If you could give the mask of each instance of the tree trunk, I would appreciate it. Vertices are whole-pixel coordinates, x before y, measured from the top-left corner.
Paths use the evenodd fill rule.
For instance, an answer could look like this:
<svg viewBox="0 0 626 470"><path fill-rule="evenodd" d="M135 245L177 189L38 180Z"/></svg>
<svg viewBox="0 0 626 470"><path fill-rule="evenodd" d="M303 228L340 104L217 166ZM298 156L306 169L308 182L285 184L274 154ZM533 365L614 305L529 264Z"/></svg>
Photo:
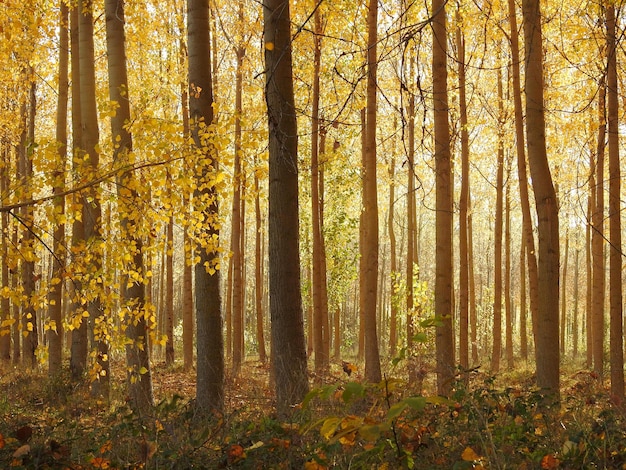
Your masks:
<svg viewBox="0 0 626 470"><path fill-rule="evenodd" d="M53 258L52 276L48 298L49 328L47 332L49 376L53 376L61 370L62 362L63 328L62 303L63 297L63 283L65 264L65 224L61 221L65 213L65 198L61 196L54 199L54 209ZM65 2L61 0L60 5L59 30L59 66L57 112L56 123L56 139L58 147L58 159L56 163L57 167L53 175L53 193L57 194L63 192L65 188L65 170L67 155L67 118L69 79L68 75L69 55L69 36L68 32L69 8Z"/></svg>
<svg viewBox="0 0 626 470"><path fill-rule="evenodd" d="M243 276L242 267L243 263L242 244L243 236L241 228L242 224L242 204L241 189L243 180L241 158L242 154L241 143L242 132L241 127L241 119L243 111L242 101L243 85L242 65L245 54L245 47L241 44L235 46L236 50L235 111L233 182L233 190L231 228L232 276L230 280L232 292L232 308L231 312L233 349L232 360L232 373L236 377L240 372L244 354L244 344L242 340L244 333L244 309L242 292L243 286ZM239 23L243 29L244 21L243 3L239 1L238 6Z"/></svg>
<svg viewBox="0 0 626 470"><path fill-rule="evenodd" d="M507 363L507 367L510 371L514 366L513 335L513 313L511 283L511 232L510 215L511 211L510 194L510 173L511 161L507 158L507 165L505 178L506 184L505 188L504 217L504 227L505 232L504 239L505 260L504 265L504 294L505 316L505 352Z"/></svg>
<svg viewBox="0 0 626 470"><path fill-rule="evenodd" d="M120 229L124 252L129 256L122 257L131 261L122 264L121 293L121 310L127 312L127 317L123 320L126 324L126 335L128 339L126 347L127 369L127 384L132 407L144 416L154 403L153 395L148 338L149 334L146 318L146 290L143 246L140 234L143 217L141 212L142 200L136 189L138 185L136 177L132 170L121 172L118 178L118 209L120 220ZM117 113L111 119L112 141L114 145L114 162L121 167L132 165L132 137L128 128L131 118L130 111L124 24L124 2L120 0L106 0L105 7L110 100L118 103ZM139 279L132 279L131 274L138 275Z"/></svg>
<svg viewBox="0 0 626 470"><path fill-rule="evenodd" d="M592 338L592 351L594 371L599 377L603 377L604 371L604 318L605 296L605 270L606 266L604 244L604 170L606 131L606 84L604 77L601 81L598 96L598 134L596 158L595 193L596 199L591 221L592 227L593 287L592 301L593 305L591 326Z"/></svg>
<svg viewBox="0 0 626 470"><path fill-rule="evenodd" d="M267 356L265 344L264 327L263 288L264 288L263 267L262 247L263 237L263 228L260 201L260 194L258 173L255 167L253 180L255 199L255 293L256 329L259 359L264 364L267 360Z"/></svg>
<svg viewBox="0 0 626 470"><path fill-rule="evenodd" d="M83 150L81 150L82 142L82 117L80 97L80 74L79 9L76 5L70 12L71 64L72 140L73 145L72 154L72 177L76 182L81 178ZM82 282L78 276L73 276L69 285L69 291L71 300L70 311L72 315L70 365L71 374L74 380L81 379L86 369L88 350L88 322L83 316L83 307L81 303L82 287ZM71 250L72 256L70 262L75 275L77 270L82 273L84 269L85 240L83 220L81 214L83 205L85 201L83 193L73 194L71 207L75 214L72 225Z"/></svg>
<svg viewBox="0 0 626 470"><path fill-rule="evenodd" d="M175 362L174 333L175 322L174 313L174 266L173 259L174 241L173 236L174 218L171 213L164 231L166 231L164 260L165 262L165 296L163 308L164 312L166 342L165 347L165 362L166 366L173 366ZM168 188L171 188L171 180L169 170L165 170L167 171ZM167 190L171 198L171 189Z"/></svg>
<svg viewBox="0 0 626 470"><path fill-rule="evenodd" d="M529 303L531 315L533 337L536 336L536 318L538 310L538 282L537 263L532 222L528 187L524 127L524 118L522 104L522 94L521 89L519 40L516 13L516 5L514 0L508 0L508 7L510 30L511 60L515 123L515 135L518 175L518 181L520 196L520 203L522 211L522 230L524 234L523 239L526 246L526 255L528 275L529 295Z"/></svg>
<svg viewBox="0 0 626 470"><path fill-rule="evenodd" d="M619 152L619 105L617 63L616 14L615 5L609 3L606 8L607 48L608 61L607 72L607 85L608 101L607 105L608 129L609 175L609 253L610 275L609 279L610 325L610 359L611 393L614 400L621 405L624 399L624 351L622 289L622 248L621 225L621 176Z"/></svg>
<svg viewBox="0 0 626 470"><path fill-rule="evenodd" d="M447 87L447 34L445 2L441 0L433 0L432 4L433 18L432 22L433 38L432 66L433 88L435 158L436 188L436 257L435 280L435 311L441 322L436 328L437 392L442 395L447 395L452 389L454 374L454 353L452 296L453 292L452 285L452 192L448 96Z"/></svg>
<svg viewBox="0 0 626 470"><path fill-rule="evenodd" d="M527 287L526 268L527 264L526 259L526 253L527 245L523 239L523 237L526 235L522 234L522 240L520 251L520 307L520 316L519 320L520 336L520 356L525 362L528 358L528 345L527 322Z"/></svg>
<svg viewBox="0 0 626 470"><path fill-rule="evenodd" d="M277 406L279 414L287 414L291 405L300 402L308 391L307 362L304 334L300 277L298 205L297 128L293 86L289 0L264 0L264 31L266 74L265 94L268 113L269 141L269 281L272 345L272 363L276 385Z"/></svg>
<svg viewBox="0 0 626 470"><path fill-rule="evenodd" d="M539 0L523 0L523 9L526 57L525 58L526 121L527 149L536 207L538 224L538 293L539 307L537 312L536 333L536 367L537 385L552 395L559 396L559 303L558 299L559 273L559 234L557 201L548 162L545 137L543 48L541 17Z"/></svg>
<svg viewBox="0 0 626 470"><path fill-rule="evenodd" d="M365 341L365 379L372 383L379 383L382 378L380 362L376 320L378 277L378 251L379 247L378 234L379 229L378 215L376 161L377 85L377 34L378 0L370 0L367 21L368 25L367 76L366 139L363 174L363 211L364 237L361 249L361 256L365 264L365 277L363 285L364 308L363 312Z"/></svg>
<svg viewBox="0 0 626 470"><path fill-rule="evenodd" d="M10 299L6 296L2 296L0 300L0 360L8 362L11 360L11 306ZM7 194L9 176L10 160L8 143L7 145L4 141L0 147L2 170L0 173L0 194ZM4 260L8 260L9 246L10 241L9 238L10 231L9 226L9 215L7 211L0 214L0 230L3 235L0 240L0 258ZM2 290L10 289L11 284L9 276L10 272L8 262L3 262L0 267L2 278Z"/></svg>
<svg viewBox="0 0 626 470"><path fill-rule="evenodd" d="M34 210L32 206L23 206L20 211L20 222L23 227L19 249L23 257L21 273L24 303L22 309L22 346L21 359L23 364L30 368L35 368L37 363L36 350L39 344L37 325L37 311L34 304L35 286L35 262L37 258L35 247L35 235ZM35 84L32 69L26 69L24 81L29 84L29 92L21 110L23 128L18 149L18 179L22 188L22 196L24 200L32 199L33 191L32 185L33 169L32 156L35 144L34 133L36 105Z"/></svg>
<svg viewBox="0 0 626 470"><path fill-rule="evenodd" d="M457 9L457 15L459 24L456 29L456 41L458 58L457 62L459 90L460 138L461 142L461 185L459 203L459 358L461 369L469 369L469 281L468 236L468 213L470 209L470 189L469 140L466 92L465 51L465 39L463 35L461 26L462 22L461 13Z"/></svg>
<svg viewBox="0 0 626 470"><path fill-rule="evenodd" d="M499 113L498 120L498 139L497 162L496 191L495 223L494 230L494 290L493 313L492 343L491 371L495 373L499 372L502 349L502 273L503 225L504 173L504 164L503 119L503 97L502 78L500 69L498 69L497 78L498 104Z"/></svg>
<svg viewBox="0 0 626 470"><path fill-rule="evenodd" d="M565 247L562 266L561 291L561 303L560 326L560 352L563 357L565 354L566 330L566 324L567 320L566 317L567 307L566 292L568 269L569 243L569 230L566 229L565 240Z"/></svg>
<svg viewBox="0 0 626 470"><path fill-rule="evenodd" d="M89 313L91 346L95 359L92 370L92 392L94 396L109 397L110 364L108 360L107 323L104 318L101 296L103 289L102 279L99 275L102 267L102 211L97 184L84 191L86 200L82 207L83 213L84 234L90 259L86 267L90 283L95 284L86 306ZM88 0L79 5L79 42L80 94L82 125L82 143L81 148L85 153L86 166L82 167L83 177L90 179L98 175L99 165L99 137L96 92L92 1Z"/></svg>
<svg viewBox="0 0 626 470"><path fill-rule="evenodd" d="M219 260L217 242L219 235L217 222L218 208L216 187L211 182L217 167L215 148L210 140L213 121L213 101L211 55L209 32L208 0L187 0L189 65L190 126L194 142L194 150L197 160L196 189L194 199L196 210L200 212L202 228L196 235L200 239L195 251L199 261L195 266L195 298L197 329L197 374L196 381L197 407L203 413L222 410L224 398L224 358L222 328Z"/></svg>

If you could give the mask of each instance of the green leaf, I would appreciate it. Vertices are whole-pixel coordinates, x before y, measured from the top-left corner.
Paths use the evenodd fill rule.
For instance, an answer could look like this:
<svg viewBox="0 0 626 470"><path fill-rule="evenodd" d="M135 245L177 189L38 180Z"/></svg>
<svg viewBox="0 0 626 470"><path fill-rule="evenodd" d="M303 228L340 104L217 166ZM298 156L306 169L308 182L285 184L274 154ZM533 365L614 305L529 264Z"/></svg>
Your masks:
<svg viewBox="0 0 626 470"><path fill-rule="evenodd" d="M345 386L342 396L343 401L346 403L354 396L363 396L365 392L365 387L361 384L357 382L348 382Z"/></svg>
<svg viewBox="0 0 626 470"><path fill-rule="evenodd" d="M420 396L416 396L414 397L408 397L403 400L407 405L413 409L418 411L422 411L425 407L428 402L427 398Z"/></svg>
<svg viewBox="0 0 626 470"><path fill-rule="evenodd" d="M387 413L387 420L392 420L396 418L405 410L408 405L407 404L404 400L401 401L391 406Z"/></svg>

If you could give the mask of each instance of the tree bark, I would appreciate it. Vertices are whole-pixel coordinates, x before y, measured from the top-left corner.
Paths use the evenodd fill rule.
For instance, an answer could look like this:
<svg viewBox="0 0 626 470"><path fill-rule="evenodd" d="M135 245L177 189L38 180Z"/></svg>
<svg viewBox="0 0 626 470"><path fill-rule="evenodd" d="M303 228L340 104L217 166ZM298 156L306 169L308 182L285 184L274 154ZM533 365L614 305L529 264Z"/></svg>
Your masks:
<svg viewBox="0 0 626 470"><path fill-rule="evenodd" d="M53 376L61 370L62 363L63 325L62 305L63 297L63 283L65 264L65 223L61 221L65 213L65 199L62 195L54 200L54 208L53 259L52 276L48 298L48 312L50 325L47 334L49 375ZM67 155L67 119L69 80L68 74L69 58L69 34L68 29L69 9L65 1L60 1L59 30L59 64L57 110L56 123L56 139L58 147L58 159L56 163L57 167L53 174L53 193L59 194L65 190L65 170Z"/></svg>
<svg viewBox="0 0 626 470"><path fill-rule="evenodd" d="M610 242L609 255L610 275L609 279L610 325L610 361L611 393L614 400L621 405L624 399L624 356L622 274L622 265L621 206L621 177L619 147L619 105L617 63L616 12L615 5L608 3L606 10L607 48L608 59L607 66L607 90L609 174L609 238Z"/></svg>
<svg viewBox="0 0 626 470"><path fill-rule="evenodd" d="M222 330L220 280L218 249L217 241L219 236L217 221L218 209L217 190L211 179L217 168L216 151L211 140L211 126L214 122L211 56L211 46L209 34L209 17L208 0L187 0L188 25L190 124L197 164L196 175L197 189L194 195L194 205L201 215L202 227L196 235L199 240L195 252L199 260L195 266L195 298L197 329L197 359L196 396L198 409L203 413L214 411L222 412L224 403L224 354Z"/></svg>
<svg viewBox="0 0 626 470"><path fill-rule="evenodd" d="M307 363L300 284L297 144L297 127L293 88L290 9L288 0L263 0L266 76L265 95L268 113L269 135L269 282L272 346L272 364L275 379L278 414L287 414L291 405L300 402L308 391Z"/></svg>
<svg viewBox="0 0 626 470"><path fill-rule="evenodd" d="M539 307L537 312L536 333L536 366L537 385L551 395L559 397L559 301L558 297L559 275L559 234L557 201L548 162L545 137L544 92L544 75L541 15L539 0L523 0L524 31L526 55L525 59L526 121L527 148L538 222L538 293Z"/></svg>
<svg viewBox="0 0 626 470"><path fill-rule="evenodd" d="M452 282L452 190L451 167L448 93L447 88L447 34L445 0L433 0L432 5L433 18L432 22L433 38L432 66L433 88L434 123L436 190L436 256L435 279L435 312L441 323L436 329L437 390L440 395L447 395L452 389L454 374L454 352L452 299L453 295Z"/></svg>

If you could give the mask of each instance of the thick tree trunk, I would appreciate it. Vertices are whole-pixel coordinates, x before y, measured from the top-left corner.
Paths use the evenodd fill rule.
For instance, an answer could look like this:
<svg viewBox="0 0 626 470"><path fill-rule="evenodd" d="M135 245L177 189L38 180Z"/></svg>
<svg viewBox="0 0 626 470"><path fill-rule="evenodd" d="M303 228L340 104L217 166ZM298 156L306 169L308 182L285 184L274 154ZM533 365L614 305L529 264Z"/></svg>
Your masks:
<svg viewBox="0 0 626 470"><path fill-rule="evenodd" d="M197 329L197 359L196 396L198 409L202 412L219 411L223 410L224 388L224 358L222 328L220 280L218 249L219 232L216 220L218 213L217 191L211 181L217 166L215 149L211 141L211 126L214 122L213 117L213 102L211 52L209 33L209 17L208 0L187 0L188 28L190 119L190 124L197 164L196 170L197 188L194 197L195 208L201 213L202 229L197 234L199 241L195 252L200 261L195 266L195 298Z"/></svg>
<svg viewBox="0 0 626 470"><path fill-rule="evenodd" d="M559 233L557 200L548 163L545 137L544 92L544 75L541 15L539 0L523 0L524 31L525 35L526 95L526 128L528 156L536 207L538 224L538 293L539 307L537 312L536 333L536 349L537 385L552 395L559 395L559 297L558 293L559 279Z"/></svg>
<svg viewBox="0 0 626 470"><path fill-rule="evenodd" d="M128 255L121 259L130 259L130 262L122 264L121 293L121 309L128 313L125 319L128 342L126 350L128 373L127 381L132 407L141 414L145 414L153 404L153 397L146 318L146 305L144 258L141 231L142 214L140 208L143 202L136 189L138 185L134 173L130 170L122 172L118 178L118 208L123 249ZM116 115L111 118L112 141L114 145L114 162L121 167L132 164L132 138L128 128L131 119L130 112L124 25L124 2L120 0L105 0L105 7L110 100L118 103ZM130 273L140 277L132 281Z"/></svg>
<svg viewBox="0 0 626 470"><path fill-rule="evenodd" d="M363 176L363 213L362 222L364 226L363 244L361 248L361 256L364 261L364 278L362 295L364 299L363 311L365 342L365 379L373 383L379 383L382 378L380 362L376 318L378 279L378 250L379 246L378 235L379 228L378 215L376 161L377 87L377 34L378 0L370 0L367 21L368 26L367 79L366 134Z"/></svg>
<svg viewBox="0 0 626 470"><path fill-rule="evenodd" d="M433 0L432 5L433 54L432 59L434 122L436 190L436 252L435 285L435 311L442 324L436 327L437 390L440 395L447 395L452 389L454 373L454 345L453 330L452 245L452 191L448 95L447 86L447 34L445 2L441 0Z"/></svg>
<svg viewBox="0 0 626 470"><path fill-rule="evenodd" d="M306 347L304 336L300 275L298 209L297 127L293 88L290 9L288 0L264 0L264 29L266 76L265 94L268 112L269 136L269 282L272 346L272 364L276 386L277 407L279 414L287 414L291 405L301 402L308 390Z"/></svg>

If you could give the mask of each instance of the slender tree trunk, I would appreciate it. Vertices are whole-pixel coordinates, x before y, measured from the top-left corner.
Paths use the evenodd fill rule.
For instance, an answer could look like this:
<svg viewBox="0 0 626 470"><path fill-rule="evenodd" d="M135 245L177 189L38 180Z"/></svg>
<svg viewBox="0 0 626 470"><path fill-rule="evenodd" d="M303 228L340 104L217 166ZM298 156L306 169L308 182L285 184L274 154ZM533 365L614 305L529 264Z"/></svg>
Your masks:
<svg viewBox="0 0 626 470"><path fill-rule="evenodd" d="M104 309L102 304L101 295L104 288L99 274L102 267L102 210L97 184L86 190L84 194L87 200L83 205L83 214L84 234L89 255L87 266L87 276L96 283L86 307L89 313L91 345L95 360L92 370L92 395L109 397L110 364L108 360L107 323L104 319ZM92 1L88 0L79 5L79 42L80 94L82 125L82 149L85 153L86 166L82 167L83 177L94 178L99 172L99 135L96 99L96 92Z"/></svg>
<svg viewBox="0 0 626 470"><path fill-rule="evenodd" d="M557 200L548 163L545 136L543 47L541 17L539 0L523 0L524 31L526 56L525 60L526 120L527 150L537 213L538 227L538 293L539 307L537 313L535 354L536 352L537 385L555 396L559 395L559 330L558 326L559 310L558 288L559 284L559 233Z"/></svg>
<svg viewBox="0 0 626 470"><path fill-rule="evenodd" d="M509 16L512 74L515 123L515 135L520 203L522 211L522 228L524 235L523 239L526 245L526 255L528 275L529 297L529 303L532 323L533 337L536 337L536 318L538 310L538 282L537 263L531 214L528 186L524 126L524 119L522 103L519 42L516 12L516 5L514 0L508 0L508 12Z"/></svg>
<svg viewBox="0 0 626 470"><path fill-rule="evenodd" d="M298 211L297 130L293 88L290 9L288 0L264 0L264 27L266 78L265 92L268 112L269 132L269 235L270 307L272 327L272 357L276 389L278 414L287 414L290 406L301 401L308 390L307 364L302 312L302 301L300 287L300 275Z"/></svg>
<svg viewBox="0 0 626 470"><path fill-rule="evenodd" d="M50 326L47 332L49 376L55 375L60 371L62 363L63 327L62 305L63 295L63 277L65 265L65 225L62 221L65 213L65 198L61 196L56 198L54 202L55 226L53 236L53 266L48 297L48 311ZM59 68L56 131L56 139L58 147L58 155L57 168L53 175L53 193L58 194L65 190L65 170L67 155L67 119L69 83L68 71L69 61L69 8L65 2L61 0L60 5L59 30Z"/></svg>
<svg viewBox="0 0 626 470"><path fill-rule="evenodd" d="M70 12L71 67L72 135L72 169L74 181L80 179L84 152L81 148L82 144L82 117L80 97L81 81L80 72L79 9L77 5ZM69 287L71 301L70 310L72 317L70 365L71 373L74 380L81 379L86 369L88 350L88 322L83 316L83 307L81 303L82 289L82 282L78 276L72 276ZM72 224L71 250L72 256L70 263L76 275L77 269L81 274L84 270L85 239L82 215L82 207L85 201L84 195L78 193L73 196L73 202L71 206L74 212L74 218Z"/></svg>
<svg viewBox="0 0 626 470"><path fill-rule="evenodd" d="M165 295L163 309L164 313L166 341L165 348L165 362L166 366L173 366L175 362L174 333L175 320L174 315L174 265L173 261L174 239L173 235L174 223L174 218L171 213L165 228L165 248L164 252L165 272ZM168 169L167 172L168 188L171 188L171 177ZM171 198L171 189L168 190Z"/></svg>
<svg viewBox="0 0 626 470"><path fill-rule="evenodd" d="M378 253L379 247L378 234L379 230L378 215L376 162L377 85L377 40L378 0L370 0L367 21L368 25L367 76L366 136L365 155L363 173L363 204L364 208L362 221L364 225L364 236L361 254L365 264L365 275L362 294L364 301L365 367L365 379L372 383L379 383L382 378L380 363L376 317L378 277Z"/></svg>
<svg viewBox="0 0 626 470"><path fill-rule="evenodd" d="M10 300L7 296L3 296L0 300L0 360L8 363L11 359L11 326L3 323L11 321L11 307ZM0 150L2 157L1 163L3 168L0 171L0 194L7 194L10 164L9 147L7 142L3 141L0 144ZM0 215L0 230L3 235L0 239L0 258L3 260L8 260L9 246L9 237L10 229L8 212L3 212ZM0 270L2 277L2 290L10 289L11 285L9 275L10 273L8 261L1 264Z"/></svg>
<svg viewBox="0 0 626 470"><path fill-rule="evenodd" d="M586 368L591 368L593 364L593 320L595 300L595 278L594 274L595 268L595 260L593 252L593 236L592 232L596 229L593 226L593 216L596 206L596 184L595 180L596 170L595 150L590 148L589 177L589 189L587 197L587 215L586 234L585 249L586 257L587 291L585 321L585 328L586 332L585 337L586 347L585 362Z"/></svg>
<svg viewBox="0 0 626 470"><path fill-rule="evenodd" d="M211 56L211 46L209 34L209 17L208 0L187 0L188 27L190 120L190 125L194 143L194 151L198 161L197 188L194 197L194 203L201 216L202 227L197 234L199 241L195 251L199 261L195 266L195 298L197 329L197 359L196 396L198 409L202 412L223 410L224 388L224 348L222 332L221 302L219 262L217 241L219 236L217 221L218 210L217 189L211 182L218 163L215 150L210 138L211 126L214 122Z"/></svg>
<svg viewBox="0 0 626 470"><path fill-rule="evenodd" d="M389 282L390 310L389 333L389 351L392 358L396 356L397 352L397 329L398 307L398 300L395 294L399 277L396 254L396 239L394 226L395 204L395 166L396 164L395 153L393 150L389 165L389 176L390 180L389 189L388 220L388 229L390 249L390 271Z"/></svg>
<svg viewBox="0 0 626 470"><path fill-rule="evenodd" d="M566 229L565 240L565 247L562 266L561 293L561 304L560 327L560 352L562 356L565 354L566 328L566 321L567 307L566 292L568 269L569 245L569 230Z"/></svg>
<svg viewBox="0 0 626 470"><path fill-rule="evenodd" d="M580 249L576 247L574 266L574 289L573 295L574 299L572 333L572 358L575 359L578 357L579 335L579 298L578 298L580 289L579 286L580 279L579 270L579 261Z"/></svg>
<svg viewBox="0 0 626 470"><path fill-rule="evenodd" d="M360 362L364 359L365 351L365 304L366 300L364 295L366 274L366 259L361 255L359 259L358 294L358 299L359 303L358 308L358 347L357 358ZM361 135L361 152L362 172L365 165L365 160L367 137L366 112L366 108L362 108L360 113ZM364 210L362 208L359 217L359 247L364 246L365 238ZM363 193L361 198L364 199Z"/></svg>
<svg viewBox="0 0 626 470"><path fill-rule="evenodd" d="M596 197L594 210L592 216L592 246L593 268L593 304L591 328L592 336L592 351L594 371L599 377L603 377L604 371L604 322L605 288L606 284L605 277L604 223L604 168L606 137L606 85L604 77L601 81L598 97L598 135L596 159L595 192Z"/></svg>
<svg viewBox="0 0 626 470"><path fill-rule="evenodd" d="M498 139L497 162L496 191L495 225L494 228L494 290L493 313L492 344L491 371L495 373L499 372L502 349L502 274L503 226L504 172L504 145L502 131L504 125L503 120L504 109L503 108L503 92L501 71L498 69L497 77L498 103L499 112L498 123Z"/></svg>
<svg viewBox="0 0 626 470"><path fill-rule="evenodd" d="M470 205L469 142L466 89L465 54L465 40L461 27L462 20L460 11L457 9L457 17L459 24L456 29L457 62L459 91L460 134L461 144L461 186L459 202L459 359L461 368L469 369L469 287L468 232L468 213Z"/></svg>
<svg viewBox="0 0 626 470"><path fill-rule="evenodd" d="M36 350L39 344L37 325L37 311L34 304L35 286L35 262L37 258L35 247L35 234L34 211L32 206L26 206L20 209L20 222L23 228L19 248L23 257L21 273L24 303L22 309L22 346L21 359L23 364L30 368L36 368ZM32 156L35 144L34 133L36 105L35 84L32 69L26 69L24 73L24 81L29 84L29 93L22 106L21 112L22 118L22 132L18 149L18 179L22 190L21 195L24 200L32 199L33 190L32 186L33 168Z"/></svg>
<svg viewBox="0 0 626 470"><path fill-rule="evenodd" d="M505 234L504 239L505 260L504 265L504 293L505 315L505 352L507 363L507 367L510 371L514 366L513 335L513 313L511 283L511 232L510 215L511 211L510 194L510 170L511 164L510 159L507 159L507 164L505 180L506 184L505 188L504 219Z"/></svg>
<svg viewBox="0 0 626 470"><path fill-rule="evenodd" d="M624 399L624 357L622 271L621 200L621 176L619 150L619 105L617 63L616 12L615 5L608 3L606 10L607 46L608 61L607 72L607 90L609 174L609 238L610 242L609 253L610 275L609 279L610 323L610 359L611 395L618 404L622 404Z"/></svg>
<svg viewBox="0 0 626 470"><path fill-rule="evenodd" d="M468 248L468 263L469 285L469 313L470 335L471 350L472 364L479 364L477 331L478 319L476 293L476 283L474 273L473 239L473 230L471 208L468 208L467 226Z"/></svg>
<svg viewBox="0 0 626 470"><path fill-rule="evenodd" d="M243 275L242 271L243 257L241 248L243 236L241 228L242 222L242 203L241 190L242 186L241 141L242 132L241 127L241 119L243 111L242 101L243 85L243 73L242 69L244 56L246 51L244 45L238 45L234 47L236 52L235 109L235 117L233 185L231 228L232 276L230 280L232 291L232 309L231 313L233 345L232 364L232 372L235 377L240 373L244 352L244 344L242 340L244 332L243 317L244 310L242 293L243 283ZM243 3L239 0L238 7L238 16L239 24L244 28L244 16Z"/></svg>
<svg viewBox="0 0 626 470"><path fill-rule="evenodd" d="M520 249L520 316L519 320L520 336L520 356L525 362L528 358L528 344L527 321L527 283L526 270L527 264L526 255L527 245L523 239L526 235L522 233L522 241Z"/></svg>
<svg viewBox="0 0 626 470"><path fill-rule="evenodd" d="M253 180L255 199L255 293L256 329L259 359L263 363L267 362L267 356L265 343L264 326L263 289L264 288L263 269L262 244L263 238L263 228L260 203L260 194L258 174L256 170L253 173Z"/></svg>
<svg viewBox="0 0 626 470"><path fill-rule="evenodd" d="M445 2L441 0L433 0L432 4L433 18L432 22L433 38L432 66L433 88L436 191L436 237L435 310L442 323L436 330L437 388L439 394L446 395L451 391L454 374L454 353L452 297L452 222L452 191L449 118L449 111L447 85L447 34Z"/></svg>

